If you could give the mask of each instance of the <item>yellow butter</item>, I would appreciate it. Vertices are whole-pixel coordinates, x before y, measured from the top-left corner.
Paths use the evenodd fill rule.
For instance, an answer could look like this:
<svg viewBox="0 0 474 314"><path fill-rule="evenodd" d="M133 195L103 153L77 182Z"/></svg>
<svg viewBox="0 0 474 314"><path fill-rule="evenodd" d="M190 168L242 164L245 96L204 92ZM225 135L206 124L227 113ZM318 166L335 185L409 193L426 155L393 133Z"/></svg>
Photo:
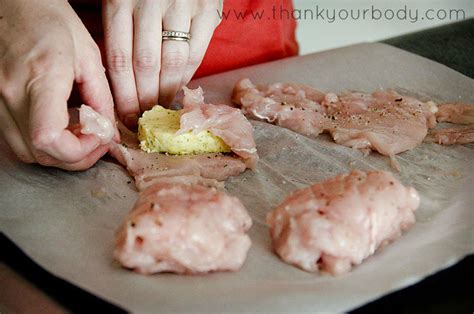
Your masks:
<svg viewBox="0 0 474 314"><path fill-rule="evenodd" d="M178 155L191 154L231 152L230 147L220 138L208 131L204 131L197 134L190 132L178 135L176 133L180 127L180 118L183 111L169 110L158 105L148 111L144 112L138 123L138 135L141 149L149 153L156 152Z"/></svg>

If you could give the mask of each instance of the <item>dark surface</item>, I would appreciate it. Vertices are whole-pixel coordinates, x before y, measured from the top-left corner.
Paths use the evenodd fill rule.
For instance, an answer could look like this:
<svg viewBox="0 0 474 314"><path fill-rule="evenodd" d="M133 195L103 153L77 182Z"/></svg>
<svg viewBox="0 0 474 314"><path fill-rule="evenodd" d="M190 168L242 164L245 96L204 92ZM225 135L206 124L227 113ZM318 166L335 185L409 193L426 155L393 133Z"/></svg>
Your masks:
<svg viewBox="0 0 474 314"><path fill-rule="evenodd" d="M53 275L45 270L33 261L18 247L2 233L0 233L0 261L7 265L24 278L69 310L73 312L84 312L87 310L93 310L102 313L125 313L124 310L101 299Z"/></svg>
<svg viewBox="0 0 474 314"><path fill-rule="evenodd" d="M408 288L395 292L357 309L352 313L474 313L474 256L471 255L452 267L436 274ZM474 77L474 18L466 21L386 40L384 42L400 48L420 55L446 65L470 77ZM90 310L105 312L124 312L122 309L104 301L46 271L30 259L14 244L2 234L0 234L1 260L13 269L64 306L74 312L83 312Z"/></svg>
<svg viewBox="0 0 474 314"><path fill-rule="evenodd" d="M427 58L436 61L470 77L474 79L474 19L469 19L464 21L402 36L386 40L383 42L391 45Z"/></svg>
<svg viewBox="0 0 474 314"><path fill-rule="evenodd" d="M351 313L440 313L473 313L474 307L474 256L470 255L454 266L429 277L418 283L405 289L395 292L355 310Z"/></svg>

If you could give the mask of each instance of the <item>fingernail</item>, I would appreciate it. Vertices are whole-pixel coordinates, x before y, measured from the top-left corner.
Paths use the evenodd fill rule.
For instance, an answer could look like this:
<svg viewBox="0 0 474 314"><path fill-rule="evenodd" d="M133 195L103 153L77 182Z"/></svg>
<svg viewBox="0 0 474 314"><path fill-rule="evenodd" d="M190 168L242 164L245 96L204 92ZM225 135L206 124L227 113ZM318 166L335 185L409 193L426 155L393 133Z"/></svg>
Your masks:
<svg viewBox="0 0 474 314"><path fill-rule="evenodd" d="M138 119L138 115L136 114L129 114L124 117L124 121L123 121L126 126L131 129L134 130L137 128Z"/></svg>

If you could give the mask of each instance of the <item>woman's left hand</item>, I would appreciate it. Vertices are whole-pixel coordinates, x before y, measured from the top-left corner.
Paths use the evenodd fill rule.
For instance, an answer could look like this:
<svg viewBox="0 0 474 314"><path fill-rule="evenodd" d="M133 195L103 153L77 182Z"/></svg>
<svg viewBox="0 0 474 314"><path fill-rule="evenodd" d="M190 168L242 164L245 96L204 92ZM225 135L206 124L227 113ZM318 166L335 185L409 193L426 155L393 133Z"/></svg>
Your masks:
<svg viewBox="0 0 474 314"><path fill-rule="evenodd" d="M214 31L220 21L218 11L222 9L223 1L215 0L103 0L103 18L107 66L117 111L121 120L129 127L135 127L140 113L158 103L169 107L180 88L188 83L202 61ZM168 40L162 42L162 34L163 30L170 31L190 32L191 38L189 42Z"/></svg>

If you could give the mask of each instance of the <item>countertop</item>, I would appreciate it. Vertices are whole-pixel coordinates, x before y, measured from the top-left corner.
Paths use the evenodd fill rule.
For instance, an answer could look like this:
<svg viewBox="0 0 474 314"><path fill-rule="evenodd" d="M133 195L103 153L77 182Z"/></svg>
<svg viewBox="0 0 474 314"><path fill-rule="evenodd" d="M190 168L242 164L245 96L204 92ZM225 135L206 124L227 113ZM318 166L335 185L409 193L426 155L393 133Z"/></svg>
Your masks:
<svg viewBox="0 0 474 314"><path fill-rule="evenodd" d="M406 35L385 40L383 42L402 49L419 55L445 65L471 78L474 78L474 18L463 21Z"/></svg>

